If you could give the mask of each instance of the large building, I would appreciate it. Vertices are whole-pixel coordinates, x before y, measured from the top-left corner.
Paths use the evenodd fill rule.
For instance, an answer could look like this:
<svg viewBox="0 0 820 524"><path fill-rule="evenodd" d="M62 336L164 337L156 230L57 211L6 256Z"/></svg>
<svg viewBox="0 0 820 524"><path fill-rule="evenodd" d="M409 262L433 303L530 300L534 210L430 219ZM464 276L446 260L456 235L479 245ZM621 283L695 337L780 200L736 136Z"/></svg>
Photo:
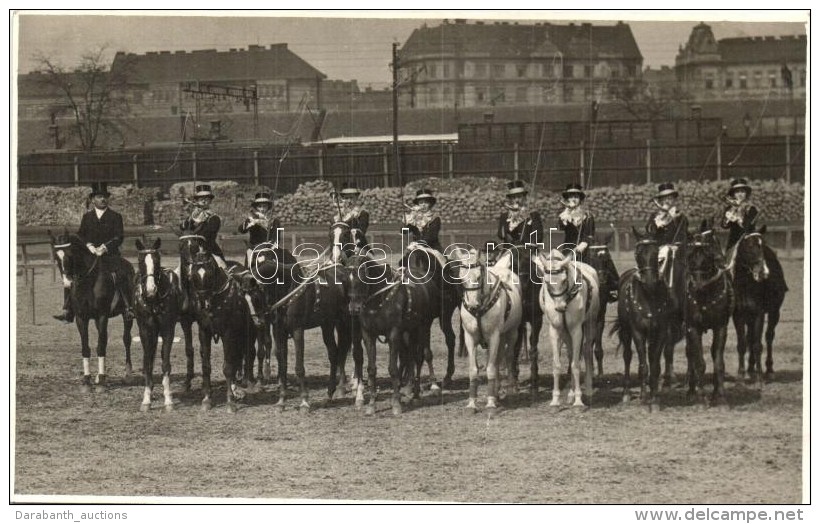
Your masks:
<svg viewBox="0 0 820 524"><path fill-rule="evenodd" d="M432 27L424 26L415 30L399 51L399 77L401 105L407 107L460 107L557 104L607 99L612 83L635 80L641 77L643 58L629 26L621 22L608 26L593 25L588 23L560 25L550 23L520 24L516 22L472 23L459 19Z"/></svg>
<svg viewBox="0 0 820 524"><path fill-rule="evenodd" d="M807 43L806 35L775 37L771 36L761 37L731 38L716 40L709 25L701 23L694 27L686 44L681 46L675 61L676 78L682 88L697 100L726 99L806 98Z"/></svg>

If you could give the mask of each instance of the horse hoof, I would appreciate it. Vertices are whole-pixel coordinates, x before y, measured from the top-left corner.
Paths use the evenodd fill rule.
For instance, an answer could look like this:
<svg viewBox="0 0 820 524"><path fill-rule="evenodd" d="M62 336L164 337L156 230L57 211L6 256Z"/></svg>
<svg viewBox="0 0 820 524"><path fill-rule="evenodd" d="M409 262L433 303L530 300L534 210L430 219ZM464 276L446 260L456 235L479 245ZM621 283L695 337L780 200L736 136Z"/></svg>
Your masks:
<svg viewBox="0 0 820 524"><path fill-rule="evenodd" d="M440 392L441 390L441 389L436 382L433 382L430 386L430 391L433 392Z"/></svg>
<svg viewBox="0 0 820 524"><path fill-rule="evenodd" d="M489 419L493 419L497 417L498 417L502 410L498 407L497 406L493 406L491 407L487 407L485 411L486 411L487 417Z"/></svg>
<svg viewBox="0 0 820 524"><path fill-rule="evenodd" d="M364 406L364 400L362 399L356 399L355 404L354 406L356 410L361 410Z"/></svg>
<svg viewBox="0 0 820 524"><path fill-rule="evenodd" d="M622 403L625 404L629 404L631 400L631 395L629 394L623 394L622 399Z"/></svg>
<svg viewBox="0 0 820 524"><path fill-rule="evenodd" d="M398 416L402 414L403 409L400 402L393 402L391 411L394 416Z"/></svg>
<svg viewBox="0 0 820 524"><path fill-rule="evenodd" d="M451 378L447 377L445 377L442 382L442 388L445 389L452 389L453 382Z"/></svg>
<svg viewBox="0 0 820 524"><path fill-rule="evenodd" d="M131 375L133 371L132 366L131 364L126 364L125 373L126 377L127 377Z"/></svg>
<svg viewBox="0 0 820 524"><path fill-rule="evenodd" d="M150 403L148 404L141 404L140 407L140 412L146 412L150 411L151 406Z"/></svg>
<svg viewBox="0 0 820 524"><path fill-rule="evenodd" d="M274 405L274 411L276 414L280 414L284 412L284 405L278 403Z"/></svg>
<svg viewBox="0 0 820 524"><path fill-rule="evenodd" d="M304 402L300 405L299 409L300 413L304 415L308 414L311 410L311 406L308 403Z"/></svg>
<svg viewBox="0 0 820 524"><path fill-rule="evenodd" d="M228 413L232 414L236 414L237 412L237 405L232 402L230 403L228 403L227 408Z"/></svg>
<svg viewBox="0 0 820 524"><path fill-rule="evenodd" d="M184 390L186 393L191 391L191 382L188 380L186 380L184 384Z"/></svg>
<svg viewBox="0 0 820 524"><path fill-rule="evenodd" d="M660 412L660 405L657 401L653 401L648 404L648 407L649 413L656 413Z"/></svg>
<svg viewBox="0 0 820 524"><path fill-rule="evenodd" d="M365 415L368 416L374 416L375 414L375 406L372 404L368 404L365 408Z"/></svg>
<svg viewBox="0 0 820 524"><path fill-rule="evenodd" d="M166 404L164 405L164 409L166 413L169 413L174 411L174 407L173 403L169 403L171 404Z"/></svg>
<svg viewBox="0 0 820 524"><path fill-rule="evenodd" d="M507 398L508 394L507 390L502 388L498 390L498 398L501 400L503 400Z"/></svg>
<svg viewBox="0 0 820 524"><path fill-rule="evenodd" d="M201 409L204 413L205 412L209 411L211 408L211 401L207 399L202 400Z"/></svg>

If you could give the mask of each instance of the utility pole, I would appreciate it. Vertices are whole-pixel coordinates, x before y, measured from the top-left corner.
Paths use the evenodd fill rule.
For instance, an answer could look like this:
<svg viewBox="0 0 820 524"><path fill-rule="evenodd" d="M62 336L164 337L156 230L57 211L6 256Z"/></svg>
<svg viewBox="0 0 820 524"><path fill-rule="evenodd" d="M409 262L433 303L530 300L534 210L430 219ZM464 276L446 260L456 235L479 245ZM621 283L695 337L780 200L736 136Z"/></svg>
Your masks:
<svg viewBox="0 0 820 524"><path fill-rule="evenodd" d="M394 42L392 45L392 64L393 86L393 151L396 179L399 186L403 188L401 173L399 153L398 130L398 70L399 66L398 53L398 43Z"/></svg>

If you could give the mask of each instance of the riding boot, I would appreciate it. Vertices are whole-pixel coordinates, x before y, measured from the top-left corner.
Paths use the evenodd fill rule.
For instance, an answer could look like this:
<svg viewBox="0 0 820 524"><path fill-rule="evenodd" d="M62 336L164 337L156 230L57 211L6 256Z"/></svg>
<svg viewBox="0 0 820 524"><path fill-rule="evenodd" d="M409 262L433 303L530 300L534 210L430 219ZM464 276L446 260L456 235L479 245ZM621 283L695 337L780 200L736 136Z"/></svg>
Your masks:
<svg viewBox="0 0 820 524"><path fill-rule="evenodd" d="M610 293L609 301L613 302L617 301L618 297L618 273L613 261L609 258L607 258L605 264L605 269L609 279Z"/></svg>
<svg viewBox="0 0 820 524"><path fill-rule="evenodd" d="M133 320L135 317L131 303L132 291L129 279L118 276L116 284L116 288L120 295L123 301L125 309L124 314L126 320Z"/></svg>
<svg viewBox="0 0 820 524"><path fill-rule="evenodd" d="M64 289L64 302L62 314L56 315L52 317L65 323L69 323L73 322L74 318L74 314L70 298L70 292L68 289Z"/></svg>

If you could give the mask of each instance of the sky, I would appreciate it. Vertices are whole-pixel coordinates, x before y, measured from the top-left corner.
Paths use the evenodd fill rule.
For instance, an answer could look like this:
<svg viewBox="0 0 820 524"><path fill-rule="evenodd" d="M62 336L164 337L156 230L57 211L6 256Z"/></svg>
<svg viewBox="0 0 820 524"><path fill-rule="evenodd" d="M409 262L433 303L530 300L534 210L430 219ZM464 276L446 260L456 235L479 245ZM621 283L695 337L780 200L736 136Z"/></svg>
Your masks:
<svg viewBox="0 0 820 524"><path fill-rule="evenodd" d="M522 23L541 21L564 23L583 21L610 25L619 20L629 23L644 59L644 66L673 65L679 46L686 42L693 26L701 21L709 22L717 39L744 36L776 36L806 33L806 24L797 22L774 22L782 20L807 20L807 13L797 11L785 12L757 11L707 12L685 11L672 13L613 11L577 12L516 11L404 12L361 12L282 13L248 16L247 12L214 14L186 12L184 16L171 16L167 11L151 17L145 12L127 16L99 11L94 14L58 14L54 12L22 13L17 18L18 24L14 26L19 71L25 73L37 66L33 58L38 52L69 66L77 63L84 52L105 45L112 58L116 50L141 54L147 51L246 48L249 44L266 45L285 42L291 50L332 79L357 80L361 86L387 87L390 77L391 43L405 43L414 29L424 24L437 25L445 18L465 18L471 22L477 20L518 20Z"/></svg>

